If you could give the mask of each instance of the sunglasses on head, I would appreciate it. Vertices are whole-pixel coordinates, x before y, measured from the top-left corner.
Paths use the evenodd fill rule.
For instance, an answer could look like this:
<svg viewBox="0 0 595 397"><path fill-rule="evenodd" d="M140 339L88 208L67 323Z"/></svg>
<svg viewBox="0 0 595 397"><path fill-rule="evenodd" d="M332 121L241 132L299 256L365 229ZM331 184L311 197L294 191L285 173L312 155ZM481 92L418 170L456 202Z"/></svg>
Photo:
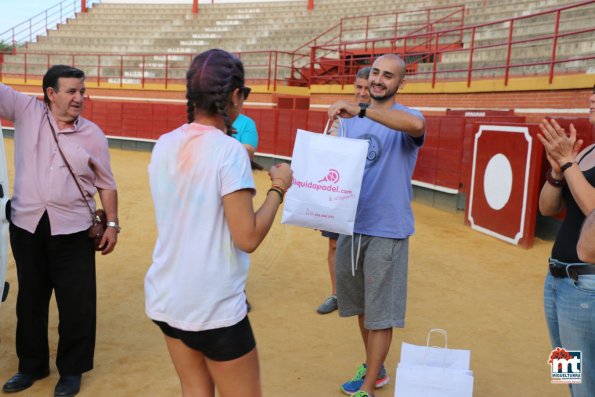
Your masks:
<svg viewBox="0 0 595 397"><path fill-rule="evenodd" d="M251 88L249 87L241 87L240 89L239 87L239 92L240 92L244 100L245 100L248 98L251 91Z"/></svg>

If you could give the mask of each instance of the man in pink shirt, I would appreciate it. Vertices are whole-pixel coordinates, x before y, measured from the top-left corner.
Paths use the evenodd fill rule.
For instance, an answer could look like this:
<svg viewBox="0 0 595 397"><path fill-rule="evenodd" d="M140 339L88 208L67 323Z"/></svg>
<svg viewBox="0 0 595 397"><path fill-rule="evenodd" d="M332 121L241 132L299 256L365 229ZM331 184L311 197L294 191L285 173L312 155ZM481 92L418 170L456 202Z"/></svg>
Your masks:
<svg viewBox="0 0 595 397"><path fill-rule="evenodd" d="M50 298L54 290L60 315L59 331L60 337L57 351L56 364L61 377L55 388L55 397L75 396L80 389L81 374L93 368L96 325L96 289L94 241L87 236L92 222L89 206L95 211L94 195L97 191L109 223L100 245L103 255L111 253L116 245L118 229L117 192L110 165L107 139L98 126L80 116L83 109L85 86L84 71L58 64L49 69L43 79L44 102L18 92L0 83L0 117L14 121L15 128L14 147L14 192L11 202L10 242L16 263L18 279L16 351L19 359L18 372L4 384L3 391L9 393L27 389L37 380L49 376L48 315ZM81 192L60 153L60 147L81 187Z"/></svg>

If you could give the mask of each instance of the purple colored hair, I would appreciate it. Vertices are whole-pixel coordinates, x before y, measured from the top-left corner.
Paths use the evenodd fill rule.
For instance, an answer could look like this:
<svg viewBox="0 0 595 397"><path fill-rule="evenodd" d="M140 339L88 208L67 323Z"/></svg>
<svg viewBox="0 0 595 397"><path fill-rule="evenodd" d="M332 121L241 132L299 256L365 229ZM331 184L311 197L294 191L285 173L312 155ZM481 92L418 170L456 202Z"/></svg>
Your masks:
<svg viewBox="0 0 595 397"><path fill-rule="evenodd" d="M228 135L232 133L232 123L227 113L226 108L230 101L230 95L235 89L244 87L245 83L243 63L237 57L221 49L212 49L199 54L195 57L187 73L187 90L186 94L188 123L192 123L194 119L194 112L198 109L206 112L211 115L219 115L223 117Z"/></svg>

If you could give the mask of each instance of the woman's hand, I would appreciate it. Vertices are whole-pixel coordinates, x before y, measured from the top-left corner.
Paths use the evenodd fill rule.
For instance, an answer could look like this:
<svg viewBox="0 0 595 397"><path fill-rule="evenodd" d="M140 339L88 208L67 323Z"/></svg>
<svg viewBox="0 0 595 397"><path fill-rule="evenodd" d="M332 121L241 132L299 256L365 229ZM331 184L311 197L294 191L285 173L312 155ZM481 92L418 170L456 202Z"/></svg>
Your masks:
<svg viewBox="0 0 595 397"><path fill-rule="evenodd" d="M271 167L269 171L269 175L273 184L279 186L283 191L287 191L291 187L293 178L293 172L288 164L284 163L280 163Z"/></svg>
<svg viewBox="0 0 595 397"><path fill-rule="evenodd" d="M558 175L560 174L560 166L568 162L574 161L584 141L576 138L576 130L572 123L569 127L570 135L567 135L565 130L553 119L543 119L538 126L543 134L538 134L538 138L544 146L548 160L552 168L552 172Z"/></svg>

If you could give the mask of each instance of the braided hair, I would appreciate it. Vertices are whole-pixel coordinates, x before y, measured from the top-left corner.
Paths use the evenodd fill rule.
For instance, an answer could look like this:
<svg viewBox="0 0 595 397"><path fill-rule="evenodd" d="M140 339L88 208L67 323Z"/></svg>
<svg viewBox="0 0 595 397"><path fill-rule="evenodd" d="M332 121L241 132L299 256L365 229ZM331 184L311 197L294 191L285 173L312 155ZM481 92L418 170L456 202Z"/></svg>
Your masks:
<svg viewBox="0 0 595 397"><path fill-rule="evenodd" d="M231 94L235 89L244 87L245 83L243 64L237 57L221 49L212 49L195 56L187 73L187 90L186 94L188 123L194 122L194 110L201 110L211 115L221 115L226 127L226 134L231 135L233 131L231 121L226 110Z"/></svg>

